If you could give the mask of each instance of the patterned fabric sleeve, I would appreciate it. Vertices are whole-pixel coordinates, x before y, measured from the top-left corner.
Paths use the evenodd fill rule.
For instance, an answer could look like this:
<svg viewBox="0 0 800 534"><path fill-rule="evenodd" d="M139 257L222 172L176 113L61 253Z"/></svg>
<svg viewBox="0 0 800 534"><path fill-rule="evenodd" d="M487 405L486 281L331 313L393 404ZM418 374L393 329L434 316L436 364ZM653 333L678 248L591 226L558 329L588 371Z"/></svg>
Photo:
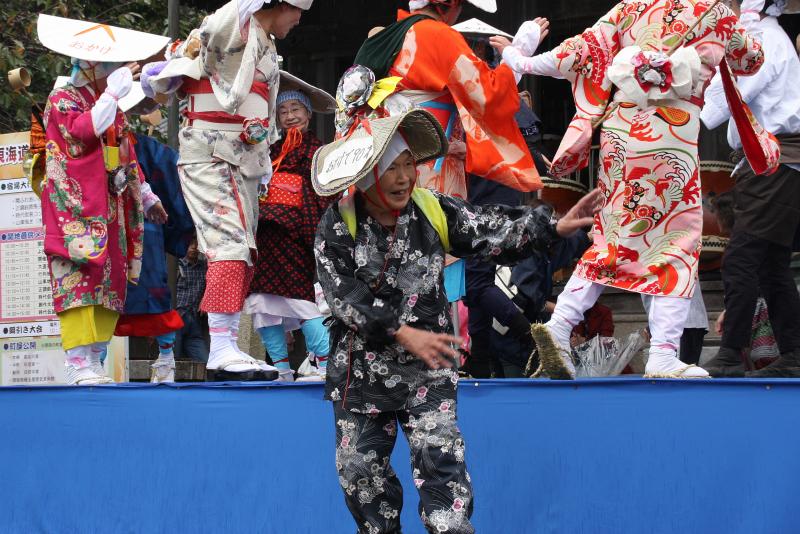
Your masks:
<svg viewBox="0 0 800 534"><path fill-rule="evenodd" d="M394 343L394 334L400 327L400 312L390 303L374 296L369 286L356 277L357 266L354 257L355 243L336 207L332 205L324 214L319 226L315 243L318 278L328 304L334 317L356 331L371 344L386 345Z"/></svg>
<svg viewBox="0 0 800 534"><path fill-rule="evenodd" d="M78 157L88 150L98 149L99 141L94 129L91 113L91 106L84 105L77 96L70 91L62 90L57 90L50 94L48 102L48 109L45 114L46 125L54 121L67 144L67 149L72 157Z"/></svg>
<svg viewBox="0 0 800 534"><path fill-rule="evenodd" d="M625 27L627 19L635 20L633 12L628 12L632 8L636 8L637 4L631 4L619 3L596 22L594 26L586 30L581 34L566 40L554 49L557 68L565 78L574 84L581 78L585 78L593 84L604 88L611 87L606 75L607 68L620 48L619 36L618 32L620 27Z"/></svg>
<svg viewBox="0 0 800 534"><path fill-rule="evenodd" d="M462 36L450 27L437 21L425 20L414 25L406 39L404 49L398 57L392 72L403 77L404 83L412 87L436 91L447 90L453 98L464 128L468 148L466 164L467 171L522 191L533 191L541 188L541 183L526 145L514 121L506 120L520 109L515 73L505 64L492 69L471 50Z"/></svg>
<svg viewBox="0 0 800 534"><path fill-rule="evenodd" d="M532 255L537 251L545 251L558 238L551 220L551 212L548 208L512 207L499 205L476 207L460 199L437 194L440 204L446 215L451 248L450 254L457 257L473 257L501 265L515 263Z"/></svg>
<svg viewBox="0 0 800 534"><path fill-rule="evenodd" d="M742 25L736 22L726 48L726 59L734 75L745 76L749 76L754 74L759 71L764 62L764 52L760 42L747 32Z"/></svg>
<svg viewBox="0 0 800 534"><path fill-rule="evenodd" d="M151 187L149 183L141 179L141 195L145 214L156 204L160 201L159 197L153 192Z"/></svg>

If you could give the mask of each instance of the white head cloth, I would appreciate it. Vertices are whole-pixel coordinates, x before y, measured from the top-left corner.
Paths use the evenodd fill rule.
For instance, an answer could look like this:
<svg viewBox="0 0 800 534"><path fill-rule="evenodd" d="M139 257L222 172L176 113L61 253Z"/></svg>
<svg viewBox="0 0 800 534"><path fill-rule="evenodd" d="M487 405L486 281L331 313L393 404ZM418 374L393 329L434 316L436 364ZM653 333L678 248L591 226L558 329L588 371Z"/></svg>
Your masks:
<svg viewBox="0 0 800 534"><path fill-rule="evenodd" d="M410 0L409 3L409 9L412 11L423 9L425 7L429 4L429 0Z"/></svg>
<svg viewBox="0 0 800 534"><path fill-rule="evenodd" d="M376 165L377 172L377 176L381 177L397 158L405 151L411 151L404 138L399 133L395 133L385 151ZM363 192L367 190L375 184L375 172L370 172L363 179L356 183L356 187Z"/></svg>

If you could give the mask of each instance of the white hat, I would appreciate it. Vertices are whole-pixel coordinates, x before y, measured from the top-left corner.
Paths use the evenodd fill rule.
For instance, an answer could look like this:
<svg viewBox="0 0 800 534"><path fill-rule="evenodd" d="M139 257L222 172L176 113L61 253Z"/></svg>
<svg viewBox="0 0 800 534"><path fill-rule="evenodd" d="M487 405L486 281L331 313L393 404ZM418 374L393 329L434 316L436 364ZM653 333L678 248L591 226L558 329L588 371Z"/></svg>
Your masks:
<svg viewBox="0 0 800 534"><path fill-rule="evenodd" d="M496 0L466 0L470 3L482 10L490 13L494 13L497 11L497 7Z"/></svg>
<svg viewBox="0 0 800 534"><path fill-rule="evenodd" d="M462 34L486 35L490 36L499 35L512 39L513 36L486 23L477 18L473 18L457 24L451 27Z"/></svg>
<svg viewBox="0 0 800 534"><path fill-rule="evenodd" d="M161 51L169 41L167 37L91 22L39 14L37 26L38 38L44 46L58 53L82 60L96 62L123 63L147 59Z"/></svg>
<svg viewBox="0 0 800 534"><path fill-rule="evenodd" d="M482 10L491 13L495 13L497 10L496 0L467 0L469 3ZM409 4L410 10L418 10L427 6L432 0L410 0Z"/></svg>
<svg viewBox="0 0 800 534"><path fill-rule="evenodd" d="M280 81L279 92L290 91L300 91L308 97L311 103L314 112L321 113L332 113L336 111L337 107L335 98L325 91L312 85L297 77L281 69L280 74Z"/></svg>

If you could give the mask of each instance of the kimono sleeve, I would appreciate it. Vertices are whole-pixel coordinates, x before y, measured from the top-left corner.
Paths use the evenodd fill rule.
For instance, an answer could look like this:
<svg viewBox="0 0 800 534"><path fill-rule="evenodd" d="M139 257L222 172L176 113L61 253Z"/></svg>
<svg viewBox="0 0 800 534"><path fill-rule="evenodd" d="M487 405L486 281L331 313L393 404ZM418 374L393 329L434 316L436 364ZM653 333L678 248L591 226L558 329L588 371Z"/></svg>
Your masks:
<svg viewBox="0 0 800 534"><path fill-rule="evenodd" d="M436 194L447 219L451 249L450 254L457 257L468 258L475 258L501 265L513 264L526 258L538 251L547 251L552 243L558 238L549 208L511 207L500 205L476 207L460 199Z"/></svg>
<svg viewBox="0 0 800 534"><path fill-rule="evenodd" d="M99 140L95 132L92 120L91 107L86 108L70 91L62 90L57 90L50 94L48 102L48 111L45 117L46 127L53 122L67 143L79 142L90 150L95 149L99 144Z"/></svg>
<svg viewBox="0 0 800 534"><path fill-rule="evenodd" d="M465 133L467 148L466 171L522 191L540 190L541 184L533 160L515 122L510 119L519 111L519 98L515 73L505 64L494 69L475 55L461 35L447 25L433 21L422 21L413 26L405 46L414 41L413 59L404 59L404 54L399 55L395 70L412 86L431 91L448 91L453 99Z"/></svg>
<svg viewBox="0 0 800 534"><path fill-rule="evenodd" d="M727 44L725 58L729 65L733 74L739 76L749 76L758 72L763 64L765 59L763 47L760 42L751 35L742 25L737 22L733 27L731 36Z"/></svg>
<svg viewBox="0 0 800 534"><path fill-rule="evenodd" d="M619 3L593 25L581 34L566 40L552 51L556 66L561 75L575 85L583 77L593 85L606 89L610 89L610 82L606 76L607 70L620 48L619 28L629 24L626 19L634 15L625 15L625 3Z"/></svg>
<svg viewBox="0 0 800 534"><path fill-rule="evenodd" d="M357 278L355 260L353 255L355 243L335 205L333 205L324 214L319 225L315 242L315 251L318 279L333 316L365 338L370 344L387 345L394 342L394 335L401 325L399 321L400 313L388 302L375 297L367 284Z"/></svg>
<svg viewBox="0 0 800 534"><path fill-rule="evenodd" d="M763 45L738 23L733 27L731 37L727 44L725 58L731 69L732 73L743 76L737 80L737 86L745 103L750 104L774 79L778 75L774 65L764 64L765 58ZM701 118L706 126L711 129L715 128L731 118L731 114L725 94L720 74L717 72L711 81L705 92L705 104L701 114Z"/></svg>

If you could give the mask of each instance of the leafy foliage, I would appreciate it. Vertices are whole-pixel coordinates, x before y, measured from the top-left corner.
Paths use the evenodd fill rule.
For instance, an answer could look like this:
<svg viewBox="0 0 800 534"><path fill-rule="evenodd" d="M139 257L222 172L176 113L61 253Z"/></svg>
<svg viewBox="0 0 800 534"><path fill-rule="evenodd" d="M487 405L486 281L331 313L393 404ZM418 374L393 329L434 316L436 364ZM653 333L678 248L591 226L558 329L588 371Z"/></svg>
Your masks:
<svg viewBox="0 0 800 534"><path fill-rule="evenodd" d="M167 0L5 0L0 5L0 25L3 29L0 51L0 133L27 130L30 126L30 102L27 97L12 91L5 76L7 71L20 67L28 68L32 76L32 84L28 90L37 102L44 102L57 76L69 74L69 58L52 52L41 45L37 37L36 22L39 13L71 18L95 21L155 34L167 35ZM184 36L201 22L204 13L192 8L181 6L180 21L180 35Z"/></svg>

